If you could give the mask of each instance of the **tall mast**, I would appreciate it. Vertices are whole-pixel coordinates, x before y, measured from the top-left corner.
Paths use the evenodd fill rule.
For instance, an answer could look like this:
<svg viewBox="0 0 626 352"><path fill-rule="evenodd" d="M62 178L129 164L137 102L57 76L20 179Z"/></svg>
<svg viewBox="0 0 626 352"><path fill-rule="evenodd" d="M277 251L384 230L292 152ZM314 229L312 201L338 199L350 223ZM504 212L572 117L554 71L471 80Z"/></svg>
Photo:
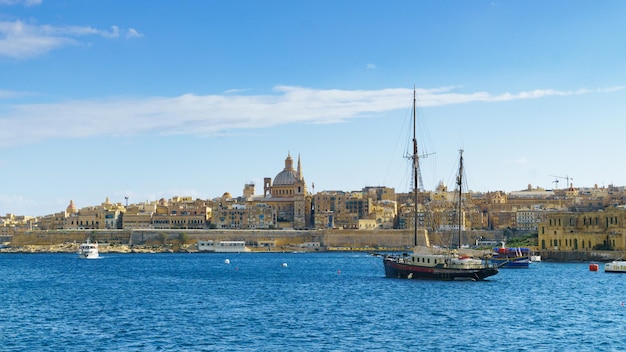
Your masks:
<svg viewBox="0 0 626 352"><path fill-rule="evenodd" d="M413 216L414 220L414 246L417 246L418 242L418 232L417 230L418 226L418 221L417 217L418 211L417 209L418 205L418 194L419 186L418 182L419 164L418 148L417 144L416 133L416 92L414 87L413 114L413 153L412 157L413 165L413 182L414 186L413 190L414 196L414 212Z"/></svg>
<svg viewBox="0 0 626 352"><path fill-rule="evenodd" d="M457 177L458 193L459 198L457 211L458 213L458 248L461 249L462 221L462 185L463 179L462 181L463 173L463 149L460 149L459 152L460 153L459 172Z"/></svg>

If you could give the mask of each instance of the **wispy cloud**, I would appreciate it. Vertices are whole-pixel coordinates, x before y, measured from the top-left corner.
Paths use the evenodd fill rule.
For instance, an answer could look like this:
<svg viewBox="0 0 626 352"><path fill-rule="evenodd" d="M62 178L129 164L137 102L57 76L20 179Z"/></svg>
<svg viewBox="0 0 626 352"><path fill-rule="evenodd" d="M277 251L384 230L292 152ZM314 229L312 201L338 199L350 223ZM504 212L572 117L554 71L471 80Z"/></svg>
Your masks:
<svg viewBox="0 0 626 352"><path fill-rule="evenodd" d="M366 69L369 70L371 70L376 69L376 65L371 63L369 63L366 65Z"/></svg>
<svg viewBox="0 0 626 352"><path fill-rule="evenodd" d="M129 28L126 32L126 37L127 39L134 38L139 38L143 37L143 34L139 32L135 29L133 28Z"/></svg>
<svg viewBox="0 0 626 352"><path fill-rule="evenodd" d="M10 6L17 5L21 5L29 7L32 6L40 5L42 2L42 0L0 0L0 6L5 5Z"/></svg>
<svg viewBox="0 0 626 352"><path fill-rule="evenodd" d="M431 91L418 91L418 95L422 106L436 106L474 102L500 102L516 100L534 99L552 96L566 96L579 95L593 93L608 93L624 89L626 87L620 86L594 89L580 89L572 91L561 91L550 89L540 89L516 93L504 93L496 95L487 92L461 93L452 93L453 87L446 87Z"/></svg>
<svg viewBox="0 0 626 352"><path fill-rule="evenodd" d="M86 26L61 26L39 25L25 22L18 20L14 21L0 21L0 56L19 59L34 57L62 47L79 44L78 38L86 36L98 36L106 38L118 38L122 36L126 38L135 38L144 36L133 28L126 30L113 25L108 31Z"/></svg>
<svg viewBox="0 0 626 352"><path fill-rule="evenodd" d="M242 92L250 91L250 89L245 89L239 88L241 89L234 88L236 89L231 89L224 91L224 94L243 93Z"/></svg>
<svg viewBox="0 0 626 352"><path fill-rule="evenodd" d="M0 99L12 99L24 97L34 95L31 93L15 91L9 91L0 89Z"/></svg>
<svg viewBox="0 0 626 352"><path fill-rule="evenodd" d="M201 96L190 94L174 97L153 97L141 99L119 99L67 101L55 103L6 105L0 117L0 146L8 146L62 138L81 138L103 135L130 136L148 134L171 134L214 135L236 130L260 128L296 123L338 123L353 119L379 114L407 107L407 97L412 97L412 90L395 88L376 90L323 90L289 86L276 86L272 95L244 95L230 94ZM623 86L593 90L582 89L574 91L536 90L528 92L492 94L486 92L456 93L453 87L430 89L417 89L421 107L430 107L475 102L496 102L557 96L577 95L595 92L608 92L623 89Z"/></svg>

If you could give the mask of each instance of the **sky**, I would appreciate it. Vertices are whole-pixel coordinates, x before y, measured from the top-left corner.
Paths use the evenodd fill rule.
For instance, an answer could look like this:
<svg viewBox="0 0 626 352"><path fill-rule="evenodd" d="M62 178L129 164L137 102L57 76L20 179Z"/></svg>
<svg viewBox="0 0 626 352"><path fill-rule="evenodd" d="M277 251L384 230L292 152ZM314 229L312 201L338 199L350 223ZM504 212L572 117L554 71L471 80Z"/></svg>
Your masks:
<svg viewBox="0 0 626 352"><path fill-rule="evenodd" d="M287 155L300 159L308 191L356 191L368 186L387 186L404 193L411 189L410 167L405 157L409 141L414 90L418 99L418 137L424 190L434 190L440 182L453 186L460 148L463 152L467 186L476 192L564 188L568 181L576 187L626 186L626 25L626 2L620 0L590 1L573 0L463 1L429 0L415 1L329 0L307 1L238 1L0 0L0 214L39 216L63 211L72 199L78 209L109 201L129 204L181 196L212 200L226 192L239 197L246 183L255 183L257 195L263 194L263 177L274 177L284 168Z"/></svg>

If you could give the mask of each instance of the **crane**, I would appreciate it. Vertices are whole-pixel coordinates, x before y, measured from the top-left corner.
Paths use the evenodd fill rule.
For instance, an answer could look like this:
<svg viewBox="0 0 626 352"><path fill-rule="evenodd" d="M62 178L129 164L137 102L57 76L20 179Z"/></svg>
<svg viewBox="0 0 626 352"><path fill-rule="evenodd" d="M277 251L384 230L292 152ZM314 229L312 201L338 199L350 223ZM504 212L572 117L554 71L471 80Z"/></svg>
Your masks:
<svg viewBox="0 0 626 352"><path fill-rule="evenodd" d="M555 177L555 180L552 182L555 183L555 189L558 189L558 185L559 179L565 179L566 181L566 187L568 187L570 186L570 182L568 181L572 180L573 182L573 178L568 176L568 175L564 177L562 176L550 175L548 176Z"/></svg>

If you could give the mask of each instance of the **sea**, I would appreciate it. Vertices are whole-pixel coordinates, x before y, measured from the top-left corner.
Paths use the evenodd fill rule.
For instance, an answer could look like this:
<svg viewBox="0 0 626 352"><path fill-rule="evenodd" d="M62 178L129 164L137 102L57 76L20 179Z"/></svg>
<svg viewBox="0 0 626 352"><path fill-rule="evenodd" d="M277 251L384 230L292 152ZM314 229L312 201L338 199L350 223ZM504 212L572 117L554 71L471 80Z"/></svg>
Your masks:
<svg viewBox="0 0 626 352"><path fill-rule="evenodd" d="M100 259L79 259L75 254L0 254L0 351L453 351L621 351L626 349L626 274L612 274L589 270L589 263L532 263L528 269L505 269L484 281L428 281L385 278L382 258L366 253L212 253L102 254Z"/></svg>

